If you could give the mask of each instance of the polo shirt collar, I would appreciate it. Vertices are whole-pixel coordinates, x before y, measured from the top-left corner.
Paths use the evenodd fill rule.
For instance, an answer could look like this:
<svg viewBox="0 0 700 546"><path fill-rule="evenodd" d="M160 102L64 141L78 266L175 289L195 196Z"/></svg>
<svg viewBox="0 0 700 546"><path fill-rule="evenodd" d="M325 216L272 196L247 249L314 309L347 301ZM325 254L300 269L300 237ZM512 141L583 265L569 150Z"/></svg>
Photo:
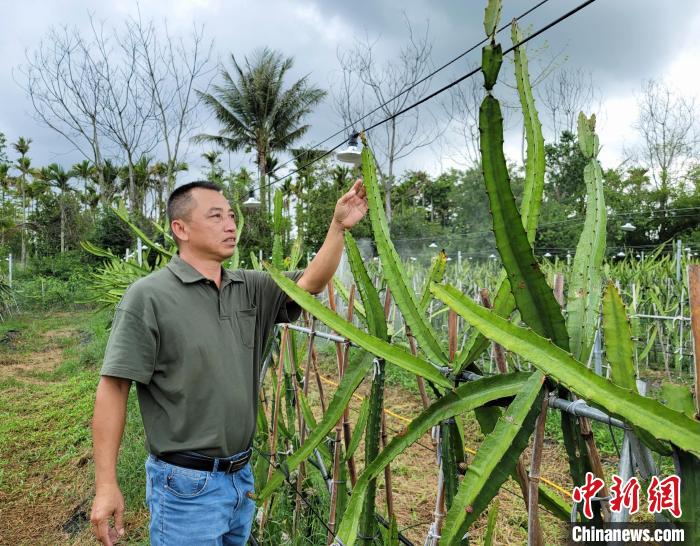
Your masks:
<svg viewBox="0 0 700 546"><path fill-rule="evenodd" d="M207 280L201 273L188 263L181 258L177 252L171 259L167 266L170 271L181 281L186 284ZM232 282L244 282L242 275L239 270L230 271L222 268L222 286Z"/></svg>

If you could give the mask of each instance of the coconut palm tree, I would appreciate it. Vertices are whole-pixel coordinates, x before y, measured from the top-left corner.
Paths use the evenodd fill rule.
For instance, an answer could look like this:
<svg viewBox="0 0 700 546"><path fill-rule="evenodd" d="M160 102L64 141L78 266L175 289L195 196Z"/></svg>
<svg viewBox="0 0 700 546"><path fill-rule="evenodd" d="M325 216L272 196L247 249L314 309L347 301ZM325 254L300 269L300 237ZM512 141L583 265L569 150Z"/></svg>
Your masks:
<svg viewBox="0 0 700 546"><path fill-rule="evenodd" d="M302 121L324 97L326 92L309 84L308 74L284 90L284 78L293 65L293 57L284 57L281 53L265 48L255 52L250 60L246 57L243 66L231 55L233 71L221 70L221 83L214 85L212 93L198 91L200 98L211 109L221 126L218 135L202 134L195 136L195 141L213 143L229 151L255 150L260 190L260 200L265 208L267 204L265 178L268 173L267 158L271 153L284 151L305 134L309 127Z"/></svg>

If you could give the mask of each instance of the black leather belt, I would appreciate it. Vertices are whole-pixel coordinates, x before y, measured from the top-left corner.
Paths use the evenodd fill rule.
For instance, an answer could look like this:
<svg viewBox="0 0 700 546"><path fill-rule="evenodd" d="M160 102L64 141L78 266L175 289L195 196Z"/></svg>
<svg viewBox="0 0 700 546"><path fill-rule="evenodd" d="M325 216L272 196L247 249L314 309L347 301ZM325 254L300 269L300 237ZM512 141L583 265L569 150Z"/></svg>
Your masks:
<svg viewBox="0 0 700 546"><path fill-rule="evenodd" d="M214 468L215 459L198 454L192 454L184 452L165 453L158 457L161 460L170 464L190 469L212 472ZM249 462L251 455L251 450L248 450L243 458L229 461L220 459L217 471L228 473L236 472L241 469Z"/></svg>

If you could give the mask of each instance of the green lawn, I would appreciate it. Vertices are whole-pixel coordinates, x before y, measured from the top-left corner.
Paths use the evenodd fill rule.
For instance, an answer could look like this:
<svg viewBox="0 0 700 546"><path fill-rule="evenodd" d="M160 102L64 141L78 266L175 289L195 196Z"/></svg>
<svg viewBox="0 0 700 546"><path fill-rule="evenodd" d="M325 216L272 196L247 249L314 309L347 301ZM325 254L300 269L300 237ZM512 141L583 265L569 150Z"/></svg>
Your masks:
<svg viewBox="0 0 700 546"><path fill-rule="evenodd" d="M90 423L99 368L108 334L109 315L105 312L78 311L67 313L53 313L40 316L19 316L0 325L0 522L0 544L95 544L90 538L88 518L93 494L93 470L91 452ZM119 464L120 483L127 501L128 544L147 543L145 528L147 512L144 506L143 431L133 392L129 402L129 416Z"/></svg>

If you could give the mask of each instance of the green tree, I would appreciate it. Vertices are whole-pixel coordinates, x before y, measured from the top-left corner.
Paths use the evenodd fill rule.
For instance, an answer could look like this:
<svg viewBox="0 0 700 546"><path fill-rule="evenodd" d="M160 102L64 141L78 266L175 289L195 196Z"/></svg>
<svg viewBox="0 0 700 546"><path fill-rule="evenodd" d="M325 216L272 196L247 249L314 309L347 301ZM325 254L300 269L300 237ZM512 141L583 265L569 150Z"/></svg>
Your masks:
<svg viewBox="0 0 700 546"><path fill-rule="evenodd" d="M82 162L73 164L70 171L72 177L79 179L82 183L83 191L79 194L81 203L86 209L94 221L101 197L98 184L96 178L96 170L92 163L88 160L83 160Z"/></svg>
<svg viewBox="0 0 700 546"><path fill-rule="evenodd" d="M223 185L224 170L221 166L221 157L222 152L218 150L214 150L200 154L207 162L209 169L206 176L206 179L211 182Z"/></svg>
<svg viewBox="0 0 700 546"><path fill-rule="evenodd" d="M34 235L32 243L35 258L30 265L35 268L50 261L49 257L53 257L62 264L64 258L71 260L67 257L81 254L80 241L86 239L93 224L92 216L89 212L81 210L81 202L79 192L71 191L60 193L48 191L38 196L35 211L29 215L29 222L32 227ZM62 241L64 246L63 253L60 247Z"/></svg>
<svg viewBox="0 0 700 546"><path fill-rule="evenodd" d="M22 212L21 231L21 249L20 260L23 266L26 266L27 254L27 209L26 194L28 181L28 177L31 173L31 159L27 156L32 140L20 137L12 146L20 155L16 162L15 166L20 172L20 176L15 178L16 189L20 199L20 207Z"/></svg>
<svg viewBox="0 0 700 546"><path fill-rule="evenodd" d="M196 141L216 144L224 149L236 152L254 150L260 188L260 200L267 213L266 177L268 173L267 158L271 153L285 151L307 132L309 126L302 121L324 97L326 92L310 84L307 75L293 83L289 88L284 88L285 78L293 65L293 57L284 57L281 53L265 48L255 52L251 59L246 58L243 66L231 55L233 71L221 70L222 82L214 86L212 93L198 91L200 98L214 114L221 127L218 135L202 134L195 136Z"/></svg>
<svg viewBox="0 0 700 546"><path fill-rule="evenodd" d="M73 171L65 171L62 166L56 163L52 163L42 170L42 178L52 187L58 189L59 193L58 199L60 214L60 251L62 255L65 251L66 212L66 194L75 190L70 186L70 181L73 177Z"/></svg>
<svg viewBox="0 0 700 546"><path fill-rule="evenodd" d="M546 173L543 199L538 230L535 245L536 249L556 255L564 255L575 250L583 223L585 210L585 183L583 177L586 160L580 150L576 136L568 131L563 131L558 143L545 145L546 161Z"/></svg>

